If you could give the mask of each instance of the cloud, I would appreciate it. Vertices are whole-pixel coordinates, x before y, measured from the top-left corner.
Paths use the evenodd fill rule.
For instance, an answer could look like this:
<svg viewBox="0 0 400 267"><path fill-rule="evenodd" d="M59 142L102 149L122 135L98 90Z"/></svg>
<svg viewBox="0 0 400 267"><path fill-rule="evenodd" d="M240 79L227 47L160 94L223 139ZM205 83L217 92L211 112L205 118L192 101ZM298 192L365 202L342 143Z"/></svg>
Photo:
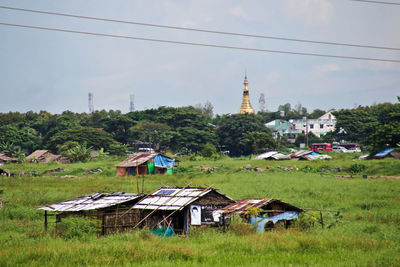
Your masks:
<svg viewBox="0 0 400 267"><path fill-rule="evenodd" d="M333 12L333 5L327 0L288 0L286 3L286 12L288 16L296 19L305 20L309 24L328 24L332 18Z"/></svg>
<svg viewBox="0 0 400 267"><path fill-rule="evenodd" d="M340 66L334 63L330 63L332 64L328 64L320 65L316 67L316 71L319 73L336 72L340 71L343 69Z"/></svg>
<svg viewBox="0 0 400 267"><path fill-rule="evenodd" d="M237 6L235 7L234 7L229 10L231 15L238 17L247 19L248 17L245 11L242 7Z"/></svg>

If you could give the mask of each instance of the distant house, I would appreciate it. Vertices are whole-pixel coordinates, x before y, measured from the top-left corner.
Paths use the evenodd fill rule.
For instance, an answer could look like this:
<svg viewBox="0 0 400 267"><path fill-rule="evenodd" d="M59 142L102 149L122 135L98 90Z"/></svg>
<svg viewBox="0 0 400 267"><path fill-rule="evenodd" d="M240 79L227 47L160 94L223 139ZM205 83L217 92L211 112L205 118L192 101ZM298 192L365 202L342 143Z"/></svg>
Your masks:
<svg viewBox="0 0 400 267"><path fill-rule="evenodd" d="M231 198L219 192L218 190L210 188L196 188L188 187L184 188L174 187L163 187L144 198L134 205L133 209L141 210L142 216L140 223L140 228L145 226L151 229L162 227L172 227L176 233L188 234L191 228L206 225L210 225L215 224L215 219L213 215L213 211L224 207L234 202Z"/></svg>
<svg viewBox="0 0 400 267"><path fill-rule="evenodd" d="M159 174L172 173L174 165L174 159L167 157L157 153L139 152L141 153L134 154L130 156L116 166L117 170L117 176L121 176L143 174Z"/></svg>
<svg viewBox="0 0 400 267"><path fill-rule="evenodd" d="M12 163L16 163L20 161L16 158L13 158L8 156L4 153L0 153L0 165L5 164Z"/></svg>
<svg viewBox="0 0 400 267"><path fill-rule="evenodd" d="M134 226L140 219L140 211L129 209L135 204L145 195L142 194L118 192L114 193L96 193L89 195L82 196L69 200L58 203L38 207L38 209L45 211L44 227L47 229L48 223L48 216L56 215L56 224L61 222L63 218L71 216L82 216L99 220L101 221L102 234L106 234L112 232L120 232Z"/></svg>
<svg viewBox="0 0 400 267"><path fill-rule="evenodd" d="M321 154L317 152L313 151L305 150L300 150L295 152L290 155L290 158L296 160L315 160L317 159L328 160L332 159L332 157L328 155Z"/></svg>
<svg viewBox="0 0 400 267"><path fill-rule="evenodd" d="M316 119L306 119L308 118L300 119L291 119L287 121L279 119L266 123L265 126L273 131L274 137L276 138L279 136L286 136L290 142L294 143L296 138L299 133L312 133L319 137L323 136L329 132L335 131L336 121L336 117L330 112L328 112Z"/></svg>
<svg viewBox="0 0 400 267"><path fill-rule="evenodd" d="M254 160L258 160L262 159L269 160L283 160L290 159L290 158L282 153L275 151L268 151L270 152L266 152L259 155L252 159Z"/></svg>
<svg viewBox="0 0 400 267"><path fill-rule="evenodd" d="M317 136L320 137L324 136L326 134L335 130L336 123L336 119L334 115L330 112L328 112L316 119L304 119L306 120L301 119L289 120L289 123L292 124L293 130L298 130L303 133L310 132L311 132Z"/></svg>
<svg viewBox="0 0 400 267"><path fill-rule="evenodd" d="M293 219L297 218L299 213L303 211L302 209L276 199L266 198L259 199L243 199L236 202L216 211L215 213L223 217L224 222L228 216L239 215L247 222L256 225L257 231L261 232L267 229L283 227L287 228ZM257 216L251 216L251 209L256 209L258 214Z"/></svg>
<svg viewBox="0 0 400 267"><path fill-rule="evenodd" d="M265 124L265 126L271 130L275 139L279 138L277 137L279 136L283 137L283 136L287 137L289 141L293 140L293 143L296 138L297 134L301 132L302 131L294 129L294 125L288 121L280 119L277 119L272 121Z"/></svg>
<svg viewBox="0 0 400 267"><path fill-rule="evenodd" d="M381 151L374 155L373 158L382 159L387 157L400 158L400 152L395 150L394 148L389 148Z"/></svg>
<svg viewBox="0 0 400 267"><path fill-rule="evenodd" d="M33 153L26 157L26 158L29 162L48 163L56 161L56 162L63 163L68 163L70 162L69 159L61 155L57 155L52 153L48 150L37 150L33 152Z"/></svg>

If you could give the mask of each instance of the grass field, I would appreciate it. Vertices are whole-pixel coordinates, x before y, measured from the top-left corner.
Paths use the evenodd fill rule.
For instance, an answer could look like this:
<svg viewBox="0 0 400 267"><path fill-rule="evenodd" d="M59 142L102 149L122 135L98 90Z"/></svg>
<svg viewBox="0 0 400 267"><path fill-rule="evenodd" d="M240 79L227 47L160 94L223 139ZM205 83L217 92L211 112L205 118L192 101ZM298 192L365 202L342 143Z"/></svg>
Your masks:
<svg viewBox="0 0 400 267"><path fill-rule="evenodd" d="M145 177L144 192L150 192L162 185L179 186L212 186L235 199L250 197L266 197L277 198L299 207L329 210L341 210L340 214L333 212L323 212L325 228L316 221L312 228L297 227L258 234L246 225L236 224L226 232L216 229L198 230L186 237L159 238L144 231L104 236L98 236L94 223L86 220L66 220L64 232L58 233L54 232L54 224L50 224L48 232L43 232L43 211L35 210L36 206L57 202L85 194L101 191L137 192L138 183L141 191L141 178L131 177L115 177L115 166L122 158L109 158L92 162L63 165L55 164L32 164L8 165L2 167L14 173L26 173L20 177L0 177L0 198L6 202L0 213L0 266L74 266L79 265L102 266L106 265L127 266L132 265L143 266L311 266L400 266L400 180L383 178L362 178L363 173L369 176L400 176L400 161L392 159L365 161L351 161L352 155L335 155L334 160L309 162L303 161L253 161L241 158L235 159L226 158L211 160L196 158L182 160L172 176L153 175ZM348 171L353 164L364 164L363 171L355 174ZM243 169L247 164L269 170L262 172ZM63 168L62 172L51 174L46 171L57 168ZM308 211L307 216L320 216L318 211ZM215 167L214 170L201 171L200 167ZM95 174L86 173L100 168L103 172ZM28 176L29 172L37 176Z"/></svg>

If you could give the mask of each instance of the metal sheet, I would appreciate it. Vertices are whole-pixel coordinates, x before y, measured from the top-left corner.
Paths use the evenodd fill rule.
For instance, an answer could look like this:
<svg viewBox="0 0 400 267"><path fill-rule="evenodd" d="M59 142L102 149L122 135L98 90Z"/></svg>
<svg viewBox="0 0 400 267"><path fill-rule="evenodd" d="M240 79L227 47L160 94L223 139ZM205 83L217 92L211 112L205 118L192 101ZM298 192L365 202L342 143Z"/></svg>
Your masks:
<svg viewBox="0 0 400 267"><path fill-rule="evenodd" d="M55 204L42 206L38 207L38 209L50 211L70 211L93 210L109 207L126 202L136 199L142 196L141 194L125 193L119 192L117 193L97 193L90 195L82 196L75 199L69 200Z"/></svg>
<svg viewBox="0 0 400 267"><path fill-rule="evenodd" d="M222 195L221 193L214 189L198 188L171 188L165 187L159 189L150 195L144 198L137 203L134 207L134 209L147 209L170 210L177 210L182 209L191 203L195 201L201 197L207 194L213 190ZM230 199L230 198L224 195L226 197ZM168 195L165 194L168 193Z"/></svg>

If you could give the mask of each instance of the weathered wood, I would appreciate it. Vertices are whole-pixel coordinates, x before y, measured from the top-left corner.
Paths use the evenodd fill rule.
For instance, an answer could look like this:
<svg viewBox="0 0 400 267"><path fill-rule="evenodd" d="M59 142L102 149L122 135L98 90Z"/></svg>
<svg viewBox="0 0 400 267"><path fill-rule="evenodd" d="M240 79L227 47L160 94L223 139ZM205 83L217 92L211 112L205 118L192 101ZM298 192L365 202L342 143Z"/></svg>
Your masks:
<svg viewBox="0 0 400 267"><path fill-rule="evenodd" d="M324 224L323 219L322 211L320 211L320 216L321 224L322 228L324 228Z"/></svg>
<svg viewBox="0 0 400 267"><path fill-rule="evenodd" d="M44 229L46 233L47 231L48 224L47 219L47 212L45 209L44 216Z"/></svg>
<svg viewBox="0 0 400 267"><path fill-rule="evenodd" d="M105 222L105 215L103 212L102 219L102 235L105 235L105 227L106 229Z"/></svg>
<svg viewBox="0 0 400 267"><path fill-rule="evenodd" d="M159 222L160 224L171 216L176 212L181 210L182 209L178 209L173 211L169 214L169 215ZM199 194L192 198L194 198L200 196L202 193L210 189L212 186L209 186L209 187L200 192Z"/></svg>
<svg viewBox="0 0 400 267"><path fill-rule="evenodd" d="M134 229L138 226L144 221L158 210L160 206L159 207L153 210L141 220L135 225ZM176 194L180 193L182 191L187 188L190 184L188 184L188 185L178 191ZM168 197L166 201L163 202L165 203L169 200Z"/></svg>
<svg viewBox="0 0 400 267"><path fill-rule="evenodd" d="M308 208L301 208L304 210L312 210L317 211L332 212L341 212L341 210L332 210L322 209Z"/></svg>

